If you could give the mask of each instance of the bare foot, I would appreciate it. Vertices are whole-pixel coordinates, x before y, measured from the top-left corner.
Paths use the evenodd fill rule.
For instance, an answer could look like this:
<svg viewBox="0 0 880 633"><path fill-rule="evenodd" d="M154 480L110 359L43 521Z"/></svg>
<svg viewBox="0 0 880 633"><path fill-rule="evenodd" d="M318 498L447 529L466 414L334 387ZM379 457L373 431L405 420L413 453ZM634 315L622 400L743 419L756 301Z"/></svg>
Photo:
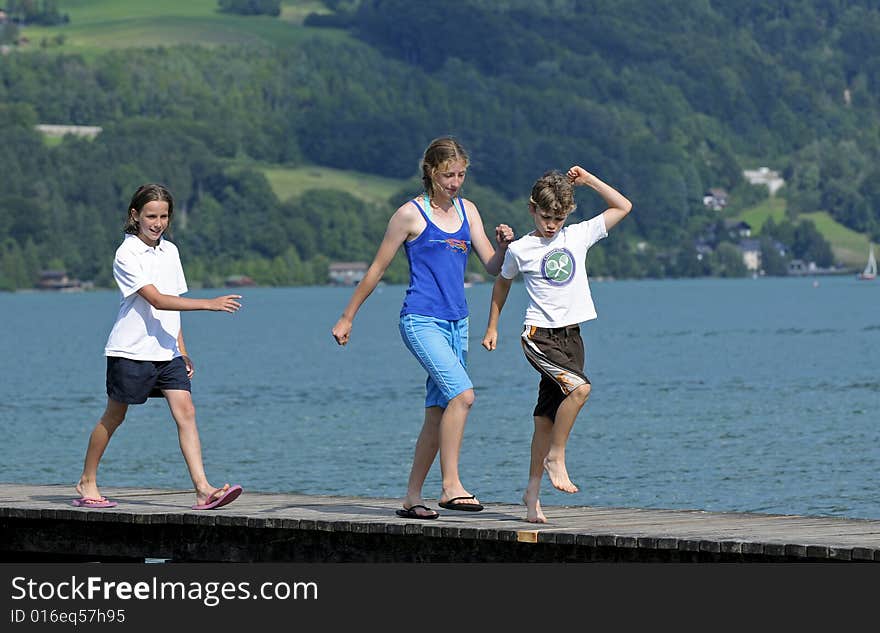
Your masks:
<svg viewBox="0 0 880 633"><path fill-rule="evenodd" d="M533 493L526 491L522 498L523 503L527 506L527 515L526 520L531 523L547 523L546 517L543 513L537 492Z"/></svg>
<svg viewBox="0 0 880 633"><path fill-rule="evenodd" d="M564 462L554 460L552 461L548 458L544 458L544 469L547 473L552 485L559 490L569 493L575 493L579 491L576 485L572 483L567 472Z"/></svg>
<svg viewBox="0 0 880 633"><path fill-rule="evenodd" d="M201 490L197 490L197 505L205 505L214 501L220 497L230 488L230 484L226 483L222 488L214 488L209 486Z"/></svg>
<svg viewBox="0 0 880 633"><path fill-rule="evenodd" d="M80 480L76 485L75 488L81 499L82 498L86 498L98 501L107 501L100 493L96 483L91 483Z"/></svg>

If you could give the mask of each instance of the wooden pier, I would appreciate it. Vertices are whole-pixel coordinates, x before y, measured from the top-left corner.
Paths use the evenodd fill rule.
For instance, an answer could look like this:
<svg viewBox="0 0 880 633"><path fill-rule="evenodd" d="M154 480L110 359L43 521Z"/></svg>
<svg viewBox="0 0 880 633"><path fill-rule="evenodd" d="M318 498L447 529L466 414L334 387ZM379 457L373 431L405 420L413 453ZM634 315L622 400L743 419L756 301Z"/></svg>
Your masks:
<svg viewBox="0 0 880 633"><path fill-rule="evenodd" d="M73 487L69 485L0 484L0 561L126 561L163 560L171 562L221 561L230 562L781 562L880 562L880 520L654 509L556 506L544 507L548 524L526 523L524 506L483 502L487 509L477 514L444 510L436 521L397 518L398 499L265 493L248 490L235 502L218 510L191 511L192 491L107 487L101 493L120 504L112 509L85 509L72 507Z"/></svg>

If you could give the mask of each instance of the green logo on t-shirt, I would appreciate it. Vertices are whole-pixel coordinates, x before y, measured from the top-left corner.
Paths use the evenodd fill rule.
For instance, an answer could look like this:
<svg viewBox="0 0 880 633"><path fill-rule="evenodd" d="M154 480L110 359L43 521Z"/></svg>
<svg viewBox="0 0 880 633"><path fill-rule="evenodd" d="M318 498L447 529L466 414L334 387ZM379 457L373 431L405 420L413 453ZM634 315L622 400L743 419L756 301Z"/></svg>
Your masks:
<svg viewBox="0 0 880 633"><path fill-rule="evenodd" d="M571 280L574 274L575 268L574 260L572 254L566 249L554 249L545 255L542 261L541 270L543 277L550 283L554 285L565 285Z"/></svg>

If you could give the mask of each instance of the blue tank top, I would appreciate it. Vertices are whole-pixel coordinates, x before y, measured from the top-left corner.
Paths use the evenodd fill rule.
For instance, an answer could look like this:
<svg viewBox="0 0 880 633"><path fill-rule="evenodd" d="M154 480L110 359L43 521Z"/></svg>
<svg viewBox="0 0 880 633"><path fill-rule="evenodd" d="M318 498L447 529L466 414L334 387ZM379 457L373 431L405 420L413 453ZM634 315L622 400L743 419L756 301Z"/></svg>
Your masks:
<svg viewBox="0 0 880 633"><path fill-rule="evenodd" d="M468 316L468 308L464 291L464 275L471 244L470 231L462 199L458 198L456 207L462 220L460 228L455 233L448 233L437 227L415 199L411 201L417 208L426 222L426 228L416 239L404 243L410 270L410 283L406 293L400 315L413 314L429 316L452 321Z"/></svg>

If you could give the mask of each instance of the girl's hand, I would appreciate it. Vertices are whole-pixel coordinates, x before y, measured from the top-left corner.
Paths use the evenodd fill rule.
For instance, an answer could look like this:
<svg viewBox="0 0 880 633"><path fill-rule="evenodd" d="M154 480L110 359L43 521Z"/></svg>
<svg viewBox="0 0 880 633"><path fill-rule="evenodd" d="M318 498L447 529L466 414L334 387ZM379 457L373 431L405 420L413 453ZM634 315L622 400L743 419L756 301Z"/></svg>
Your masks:
<svg viewBox="0 0 880 633"><path fill-rule="evenodd" d="M507 247L514 239L514 232L512 228L505 224L502 224L495 227L495 234L496 242L499 247Z"/></svg>
<svg viewBox="0 0 880 633"><path fill-rule="evenodd" d="M352 327L352 321L345 317L341 317L334 326L331 331L332 334L338 344L344 346L350 341L350 334Z"/></svg>
<svg viewBox="0 0 880 633"><path fill-rule="evenodd" d="M189 356L183 354L182 358L185 364L187 374L188 378L192 379L194 372L194 365Z"/></svg>
<svg viewBox="0 0 880 633"><path fill-rule="evenodd" d="M233 313L241 308L241 303L236 300L241 299L241 295L226 295L224 296L217 297L211 300L212 305L210 309L216 311L223 311Z"/></svg>
<svg viewBox="0 0 880 633"><path fill-rule="evenodd" d="M482 346L489 351L493 351L497 346L497 329L487 329L482 341Z"/></svg>

